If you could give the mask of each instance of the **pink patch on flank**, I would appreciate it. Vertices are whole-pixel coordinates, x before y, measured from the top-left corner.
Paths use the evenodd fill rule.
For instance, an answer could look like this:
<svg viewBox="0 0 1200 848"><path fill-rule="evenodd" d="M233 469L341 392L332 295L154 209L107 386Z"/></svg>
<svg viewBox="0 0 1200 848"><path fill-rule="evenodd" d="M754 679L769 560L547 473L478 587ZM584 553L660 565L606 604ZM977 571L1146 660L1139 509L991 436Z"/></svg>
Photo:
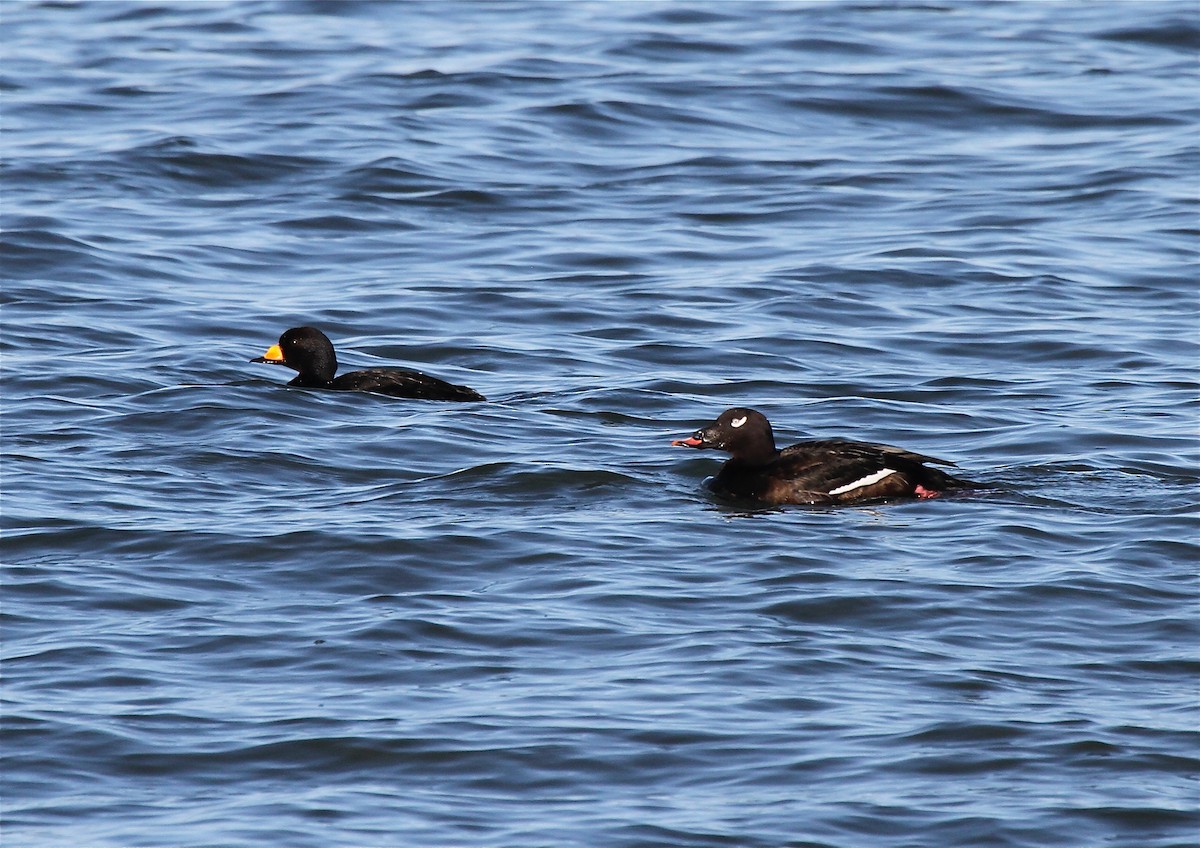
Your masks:
<svg viewBox="0 0 1200 848"><path fill-rule="evenodd" d="M942 493L939 491L927 489L918 483L914 488L914 493L918 498L929 499L939 497Z"/></svg>

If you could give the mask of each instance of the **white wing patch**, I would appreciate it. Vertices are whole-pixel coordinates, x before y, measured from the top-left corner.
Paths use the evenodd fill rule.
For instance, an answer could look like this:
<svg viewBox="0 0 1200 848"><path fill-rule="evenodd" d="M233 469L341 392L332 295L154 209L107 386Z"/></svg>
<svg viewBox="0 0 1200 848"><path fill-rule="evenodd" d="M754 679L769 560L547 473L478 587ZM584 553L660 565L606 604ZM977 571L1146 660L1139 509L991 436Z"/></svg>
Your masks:
<svg viewBox="0 0 1200 848"><path fill-rule="evenodd" d="M848 484L829 491L828 495L836 495L848 492L852 490L870 485L879 481L896 472L892 469L885 468L881 470L866 476Z"/></svg>
<svg viewBox="0 0 1200 848"><path fill-rule="evenodd" d="M733 428L739 428L745 424L747 420L747 416L744 416L739 418L733 419L730 423Z"/></svg>

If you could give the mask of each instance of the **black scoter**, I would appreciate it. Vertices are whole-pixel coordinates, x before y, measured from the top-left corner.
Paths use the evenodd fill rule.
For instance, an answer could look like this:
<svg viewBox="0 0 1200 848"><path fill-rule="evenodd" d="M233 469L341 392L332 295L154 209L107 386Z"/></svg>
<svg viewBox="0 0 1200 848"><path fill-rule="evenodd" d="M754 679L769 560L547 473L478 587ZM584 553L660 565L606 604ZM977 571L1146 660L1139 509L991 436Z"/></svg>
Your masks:
<svg viewBox="0 0 1200 848"><path fill-rule="evenodd" d="M343 391L371 392L395 397L444 401L485 401L484 396L469 387L453 384L413 370L398 368L376 368L353 371L336 377L337 361L333 345L323 332L313 326L288 329L281 335L277 344L270 347L265 354L249 361L287 366L299 373L287 385Z"/></svg>

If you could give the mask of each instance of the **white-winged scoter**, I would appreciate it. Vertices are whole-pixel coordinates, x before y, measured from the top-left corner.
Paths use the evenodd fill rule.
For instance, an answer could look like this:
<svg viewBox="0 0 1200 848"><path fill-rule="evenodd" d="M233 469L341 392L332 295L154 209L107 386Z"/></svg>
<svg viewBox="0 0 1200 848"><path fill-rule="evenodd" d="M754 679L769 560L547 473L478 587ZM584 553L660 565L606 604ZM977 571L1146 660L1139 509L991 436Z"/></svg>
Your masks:
<svg viewBox="0 0 1200 848"><path fill-rule="evenodd" d="M925 456L892 446L839 439L805 441L780 450L776 448L770 422L758 411L746 408L731 408L722 413L713 423L696 431L690 438L674 440L671 445L725 451L733 455L724 464L711 485L718 494L773 504L826 505L910 497L932 498L953 490L981 488L982 484L960 479L925 464L932 463L952 466L956 463Z"/></svg>
<svg viewBox="0 0 1200 848"><path fill-rule="evenodd" d="M343 391L371 392L395 397L444 401L484 401L483 395L466 386L452 384L417 371L399 368L376 368L359 370L336 376L337 362L333 345L323 332L313 327L300 327L287 330L281 335L277 344L270 347L265 354L249 361L283 365L299 372L287 385Z"/></svg>

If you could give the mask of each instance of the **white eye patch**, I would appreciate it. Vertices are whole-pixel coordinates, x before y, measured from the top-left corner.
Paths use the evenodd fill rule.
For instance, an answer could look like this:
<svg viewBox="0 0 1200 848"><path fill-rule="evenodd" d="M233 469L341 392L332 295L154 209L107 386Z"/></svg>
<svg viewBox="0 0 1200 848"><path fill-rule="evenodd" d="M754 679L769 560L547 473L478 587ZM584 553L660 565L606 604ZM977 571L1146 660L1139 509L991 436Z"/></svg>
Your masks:
<svg viewBox="0 0 1200 848"><path fill-rule="evenodd" d="M745 424L747 420L747 416L744 416L739 418L733 419L730 423L733 428L739 428Z"/></svg>

